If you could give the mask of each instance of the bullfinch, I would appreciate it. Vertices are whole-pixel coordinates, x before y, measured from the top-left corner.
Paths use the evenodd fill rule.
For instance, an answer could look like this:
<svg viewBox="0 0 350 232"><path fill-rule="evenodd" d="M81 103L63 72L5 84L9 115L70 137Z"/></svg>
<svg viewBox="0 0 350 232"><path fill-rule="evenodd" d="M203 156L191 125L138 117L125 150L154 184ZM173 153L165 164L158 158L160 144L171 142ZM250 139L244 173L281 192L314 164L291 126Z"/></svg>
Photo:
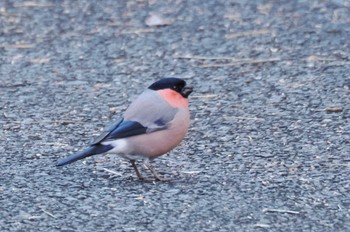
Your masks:
<svg viewBox="0 0 350 232"><path fill-rule="evenodd" d="M143 179L134 161L140 159L144 160L144 164L152 173L156 180L161 180L160 176L157 174L150 164L150 161L168 152L177 146L183 139L189 128L190 120L188 97L194 89L192 87L186 86L186 82L181 79L172 77L160 79L151 85L140 95L131 104L124 113L123 117L113 123L108 127L84 150L60 160L57 162L57 166L62 166L93 155L110 153L117 154L122 157L130 160L131 164L135 171L138 178Z"/></svg>

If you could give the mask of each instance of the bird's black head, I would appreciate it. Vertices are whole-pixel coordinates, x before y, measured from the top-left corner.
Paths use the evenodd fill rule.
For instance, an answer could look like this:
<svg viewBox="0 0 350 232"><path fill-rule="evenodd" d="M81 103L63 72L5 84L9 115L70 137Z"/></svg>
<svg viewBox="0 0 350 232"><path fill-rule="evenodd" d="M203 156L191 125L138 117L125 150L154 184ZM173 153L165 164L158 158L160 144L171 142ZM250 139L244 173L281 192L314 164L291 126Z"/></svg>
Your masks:
<svg viewBox="0 0 350 232"><path fill-rule="evenodd" d="M171 89L179 93L184 97L186 98L190 95L193 90L193 88L188 86L186 86L186 82L184 80L177 78L172 77L170 78L164 78L158 81L157 81L147 88L157 91L158 90Z"/></svg>

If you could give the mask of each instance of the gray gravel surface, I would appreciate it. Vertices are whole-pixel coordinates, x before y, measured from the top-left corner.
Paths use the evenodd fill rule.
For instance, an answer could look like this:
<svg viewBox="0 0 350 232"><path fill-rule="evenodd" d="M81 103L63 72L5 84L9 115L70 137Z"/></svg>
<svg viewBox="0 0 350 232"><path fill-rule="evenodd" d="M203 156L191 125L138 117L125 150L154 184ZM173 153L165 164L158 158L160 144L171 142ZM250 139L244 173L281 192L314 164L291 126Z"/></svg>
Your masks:
<svg viewBox="0 0 350 232"><path fill-rule="evenodd" d="M204 1L200 0L105 1L31 1L1 0L0 5L0 173L0 231L348 231L350 227L350 106L350 5L348 0L243 1L235 0ZM183 78L196 89L190 97L192 124L187 137L180 147L153 162L156 169L169 180L165 182L139 181L127 161L112 155L92 157L61 168L54 166L56 160L81 149L111 120L117 117L146 86L163 76L175 76ZM151 174L146 170L142 169L143 174Z"/></svg>

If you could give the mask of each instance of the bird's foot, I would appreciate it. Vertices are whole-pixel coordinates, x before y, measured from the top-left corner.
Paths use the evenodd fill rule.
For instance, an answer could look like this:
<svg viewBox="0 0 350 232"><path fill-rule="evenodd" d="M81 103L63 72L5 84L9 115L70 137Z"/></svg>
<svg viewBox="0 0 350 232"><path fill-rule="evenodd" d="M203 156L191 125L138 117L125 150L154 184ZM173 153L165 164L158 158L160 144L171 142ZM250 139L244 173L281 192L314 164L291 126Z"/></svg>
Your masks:
<svg viewBox="0 0 350 232"><path fill-rule="evenodd" d="M145 160L144 163L145 167L148 169L149 169L156 181L166 181L169 180L159 175L154 169L149 162L149 160ZM138 169L136 165L135 160L130 160L131 164L135 171L137 176L140 180L149 181L154 181L154 179L146 178L142 176Z"/></svg>
<svg viewBox="0 0 350 232"><path fill-rule="evenodd" d="M145 160L144 163L145 167L150 170L157 182L158 181L166 181L167 179L161 176L157 173L149 162L149 160Z"/></svg>

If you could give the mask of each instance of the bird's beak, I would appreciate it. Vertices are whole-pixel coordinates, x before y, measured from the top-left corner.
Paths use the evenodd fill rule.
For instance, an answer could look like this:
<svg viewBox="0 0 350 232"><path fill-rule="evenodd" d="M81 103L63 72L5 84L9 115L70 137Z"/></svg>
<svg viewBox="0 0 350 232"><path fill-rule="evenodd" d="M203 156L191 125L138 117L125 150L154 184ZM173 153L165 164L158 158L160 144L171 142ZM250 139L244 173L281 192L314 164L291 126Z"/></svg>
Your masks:
<svg viewBox="0 0 350 232"><path fill-rule="evenodd" d="M193 89L193 87L187 86L183 88L181 92L181 95L186 98L192 93Z"/></svg>

